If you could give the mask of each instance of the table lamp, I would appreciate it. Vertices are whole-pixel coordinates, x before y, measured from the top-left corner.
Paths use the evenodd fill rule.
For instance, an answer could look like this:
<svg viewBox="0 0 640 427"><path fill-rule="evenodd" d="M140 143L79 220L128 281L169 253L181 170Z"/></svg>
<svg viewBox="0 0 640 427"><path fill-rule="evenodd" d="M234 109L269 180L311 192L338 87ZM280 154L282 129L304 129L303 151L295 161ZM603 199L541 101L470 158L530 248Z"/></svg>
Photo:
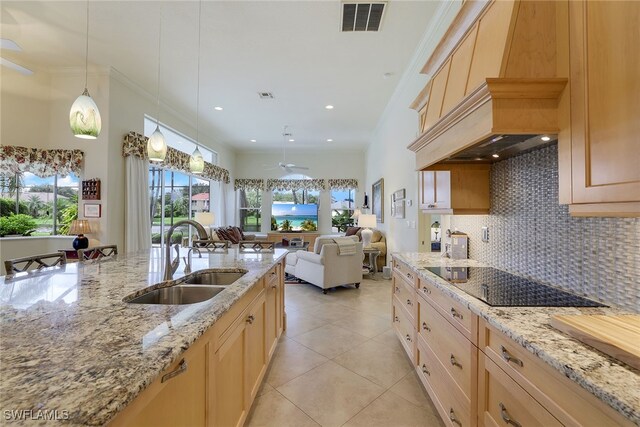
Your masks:
<svg viewBox="0 0 640 427"><path fill-rule="evenodd" d="M88 248L89 244L89 239L83 235L93 232L92 231L88 220L83 219L81 220L72 220L71 224L69 228L68 234L76 234L77 236L72 243L73 248L77 250L80 249L84 249Z"/></svg>
<svg viewBox="0 0 640 427"><path fill-rule="evenodd" d="M204 227L212 227L215 221L215 217L213 213L209 212L196 212L193 219Z"/></svg>
<svg viewBox="0 0 640 427"><path fill-rule="evenodd" d="M375 228L377 223L376 215L372 214L360 214L358 218L358 226L364 229L361 232L362 240L364 249L370 247L373 234L371 228Z"/></svg>

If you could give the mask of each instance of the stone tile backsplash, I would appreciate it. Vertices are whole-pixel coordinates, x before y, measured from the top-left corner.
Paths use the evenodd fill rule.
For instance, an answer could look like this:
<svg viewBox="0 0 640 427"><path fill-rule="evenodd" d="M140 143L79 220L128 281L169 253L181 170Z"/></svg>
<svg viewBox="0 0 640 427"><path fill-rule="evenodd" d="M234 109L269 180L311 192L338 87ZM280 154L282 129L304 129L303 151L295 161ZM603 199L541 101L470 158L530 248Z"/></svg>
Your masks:
<svg viewBox="0 0 640 427"><path fill-rule="evenodd" d="M522 155L496 163L491 168L491 215L451 216L451 227L469 234L469 257L487 264L534 279L546 282L582 295L640 313L640 218L570 218L567 205L558 204L558 177L557 144ZM481 242L482 226L489 226L490 242Z"/></svg>

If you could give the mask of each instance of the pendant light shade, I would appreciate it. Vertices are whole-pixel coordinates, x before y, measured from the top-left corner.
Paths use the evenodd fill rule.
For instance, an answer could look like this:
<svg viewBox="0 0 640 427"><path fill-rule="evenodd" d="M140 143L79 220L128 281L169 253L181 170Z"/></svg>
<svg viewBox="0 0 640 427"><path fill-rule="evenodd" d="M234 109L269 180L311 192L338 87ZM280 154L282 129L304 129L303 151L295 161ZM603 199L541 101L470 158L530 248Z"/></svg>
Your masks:
<svg viewBox="0 0 640 427"><path fill-rule="evenodd" d="M195 174L200 174L203 172L204 168L204 160L202 155L197 146L190 158L190 171Z"/></svg>
<svg viewBox="0 0 640 427"><path fill-rule="evenodd" d="M86 87L83 92L75 101L72 105L69 116L71 129L75 137L86 139L96 139L100 133L101 129L101 117L97 106L91 97Z"/></svg>
<svg viewBox="0 0 640 427"><path fill-rule="evenodd" d="M165 159L167 151L167 145L163 135L159 128L158 124L156 129L153 133L148 139L147 146L147 151L150 161L162 162Z"/></svg>
<svg viewBox="0 0 640 427"><path fill-rule="evenodd" d="M71 107L69 117L71 130L76 137L84 139L96 139L100 133L101 129L101 117L97 105L91 97L87 89L88 69L89 30L89 2L87 0L86 7L86 35L85 58L85 87L83 92L75 101Z"/></svg>

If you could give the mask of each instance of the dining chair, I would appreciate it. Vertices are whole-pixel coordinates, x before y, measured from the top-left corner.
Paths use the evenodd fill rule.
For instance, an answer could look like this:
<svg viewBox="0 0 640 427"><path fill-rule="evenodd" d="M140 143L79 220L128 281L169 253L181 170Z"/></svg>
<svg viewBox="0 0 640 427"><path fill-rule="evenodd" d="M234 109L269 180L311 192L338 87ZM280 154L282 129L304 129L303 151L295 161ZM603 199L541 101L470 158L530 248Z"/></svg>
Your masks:
<svg viewBox="0 0 640 427"><path fill-rule="evenodd" d="M57 252L55 253L42 254L19 258L11 259L4 262L6 274L13 274L26 271L32 268L38 270L45 268L63 265L67 263L65 252Z"/></svg>

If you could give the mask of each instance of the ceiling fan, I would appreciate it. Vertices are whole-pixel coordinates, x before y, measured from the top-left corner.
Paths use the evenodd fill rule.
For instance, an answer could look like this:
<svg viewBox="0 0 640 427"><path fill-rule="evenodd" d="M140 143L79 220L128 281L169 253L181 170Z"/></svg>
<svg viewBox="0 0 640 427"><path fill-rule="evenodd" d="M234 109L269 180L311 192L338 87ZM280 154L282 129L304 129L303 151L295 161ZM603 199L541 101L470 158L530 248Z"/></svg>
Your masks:
<svg viewBox="0 0 640 427"><path fill-rule="evenodd" d="M310 168L303 166L299 166L293 163L287 163L286 158L286 143L288 139L292 138L293 134L288 130L288 126L285 124L283 131L283 160L277 164L278 165L272 169L279 167L283 170L289 173L293 173L296 170L307 170Z"/></svg>

